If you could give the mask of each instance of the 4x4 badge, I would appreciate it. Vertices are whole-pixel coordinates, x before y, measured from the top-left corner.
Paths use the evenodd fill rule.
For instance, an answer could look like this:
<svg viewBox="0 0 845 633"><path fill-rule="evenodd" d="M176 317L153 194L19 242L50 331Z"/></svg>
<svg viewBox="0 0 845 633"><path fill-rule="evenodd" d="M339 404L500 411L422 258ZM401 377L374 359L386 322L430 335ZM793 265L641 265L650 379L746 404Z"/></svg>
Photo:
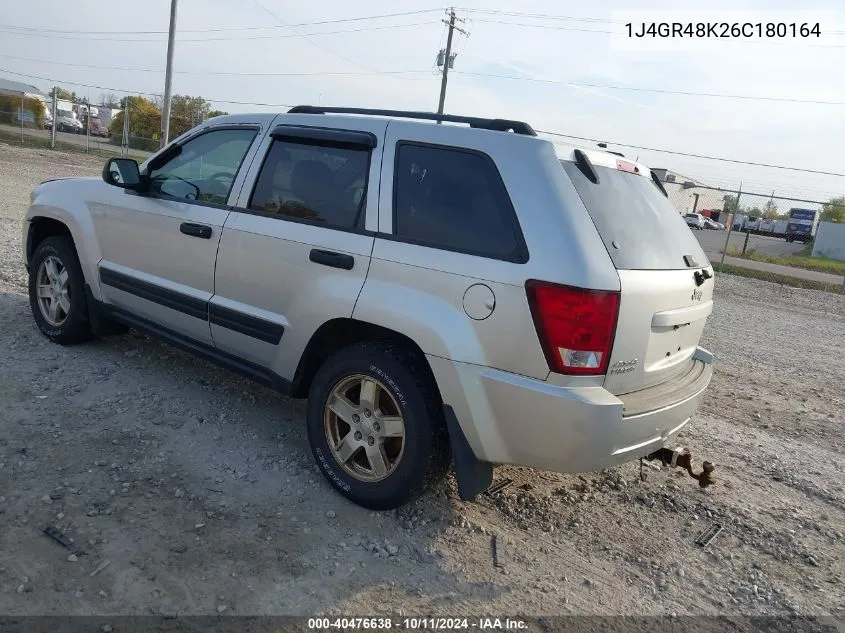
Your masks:
<svg viewBox="0 0 845 633"><path fill-rule="evenodd" d="M694 288L691 298L692 300L699 301L702 299L703 295L703 290L695 289Z"/></svg>

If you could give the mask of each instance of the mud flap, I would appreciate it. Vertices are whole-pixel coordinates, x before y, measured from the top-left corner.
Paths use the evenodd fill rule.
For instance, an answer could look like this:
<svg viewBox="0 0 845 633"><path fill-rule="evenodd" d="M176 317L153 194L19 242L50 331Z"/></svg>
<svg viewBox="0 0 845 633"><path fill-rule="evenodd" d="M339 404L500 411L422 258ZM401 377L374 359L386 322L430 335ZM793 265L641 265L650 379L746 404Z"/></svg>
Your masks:
<svg viewBox="0 0 845 633"><path fill-rule="evenodd" d="M490 463L481 461L477 459L462 430L452 407L444 404L444 414L450 439L454 467L458 486L459 495L462 501L471 501L479 494L488 489L492 482L494 466Z"/></svg>
<svg viewBox="0 0 845 633"><path fill-rule="evenodd" d="M85 292L87 308L87 314L91 331L96 336L105 336L124 333L128 329L124 325L117 323L109 318L109 314L107 305L99 301L94 297L89 284L85 284Z"/></svg>

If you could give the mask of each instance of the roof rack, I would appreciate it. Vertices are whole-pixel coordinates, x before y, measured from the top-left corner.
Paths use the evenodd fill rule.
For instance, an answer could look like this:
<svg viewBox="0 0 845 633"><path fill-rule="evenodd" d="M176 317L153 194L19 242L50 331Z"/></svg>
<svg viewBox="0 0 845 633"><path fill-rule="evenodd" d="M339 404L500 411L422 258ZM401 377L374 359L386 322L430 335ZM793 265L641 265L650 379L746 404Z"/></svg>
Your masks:
<svg viewBox="0 0 845 633"><path fill-rule="evenodd" d="M533 136L537 136L535 130L527 123L519 121L500 119L491 119L424 112L359 108L327 107L300 105L290 109L287 113L316 114L350 114L439 121L468 124L470 127L505 132L511 131L517 134Z"/></svg>

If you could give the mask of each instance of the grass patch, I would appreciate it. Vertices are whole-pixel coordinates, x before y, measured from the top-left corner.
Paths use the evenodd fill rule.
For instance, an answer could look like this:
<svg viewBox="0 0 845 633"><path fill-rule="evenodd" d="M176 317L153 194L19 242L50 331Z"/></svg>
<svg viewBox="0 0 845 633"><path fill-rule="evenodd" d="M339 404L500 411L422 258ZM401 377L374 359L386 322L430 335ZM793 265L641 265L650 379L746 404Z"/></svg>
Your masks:
<svg viewBox="0 0 845 633"><path fill-rule="evenodd" d="M814 243L810 242L802 245L801 250L793 254L793 256L798 257L811 257L813 249Z"/></svg>
<svg viewBox="0 0 845 633"><path fill-rule="evenodd" d="M813 244L806 244L797 254L780 256L761 253L753 249L749 249L744 256L737 247L730 247L727 254L733 256L755 261L775 264L819 272L832 274L845 275L845 262L822 257L811 257Z"/></svg>
<svg viewBox="0 0 845 633"><path fill-rule="evenodd" d="M96 141L91 141L91 149L87 152L84 146L62 141L57 138L54 150L66 152L86 154L93 156L101 156L105 157L120 156L121 152L119 146L109 146L101 141L98 146ZM45 138L24 133L23 138L18 134L12 133L6 130L0 130L0 141L19 146L51 150L50 138ZM146 159L149 153L130 151L130 156Z"/></svg>
<svg viewBox="0 0 845 633"><path fill-rule="evenodd" d="M819 290L836 294L840 294L842 290L842 286L828 283L794 277L727 264L720 265L716 264L714 268L717 274L729 274L742 277L758 279L792 287Z"/></svg>

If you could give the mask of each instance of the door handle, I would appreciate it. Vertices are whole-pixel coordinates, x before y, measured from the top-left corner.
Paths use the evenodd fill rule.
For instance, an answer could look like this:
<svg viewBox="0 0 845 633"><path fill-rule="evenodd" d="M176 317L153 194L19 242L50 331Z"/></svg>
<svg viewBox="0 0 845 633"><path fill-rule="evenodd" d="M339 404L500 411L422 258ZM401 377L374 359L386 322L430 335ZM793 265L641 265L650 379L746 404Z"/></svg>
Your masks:
<svg viewBox="0 0 845 633"><path fill-rule="evenodd" d="M309 257L310 261L331 267L347 270L351 270L354 265L354 258L350 255L317 249L311 249Z"/></svg>
<svg viewBox="0 0 845 633"><path fill-rule="evenodd" d="M212 235L212 229L210 226L193 223L182 223L180 226L180 232L184 234L205 239L210 239Z"/></svg>

